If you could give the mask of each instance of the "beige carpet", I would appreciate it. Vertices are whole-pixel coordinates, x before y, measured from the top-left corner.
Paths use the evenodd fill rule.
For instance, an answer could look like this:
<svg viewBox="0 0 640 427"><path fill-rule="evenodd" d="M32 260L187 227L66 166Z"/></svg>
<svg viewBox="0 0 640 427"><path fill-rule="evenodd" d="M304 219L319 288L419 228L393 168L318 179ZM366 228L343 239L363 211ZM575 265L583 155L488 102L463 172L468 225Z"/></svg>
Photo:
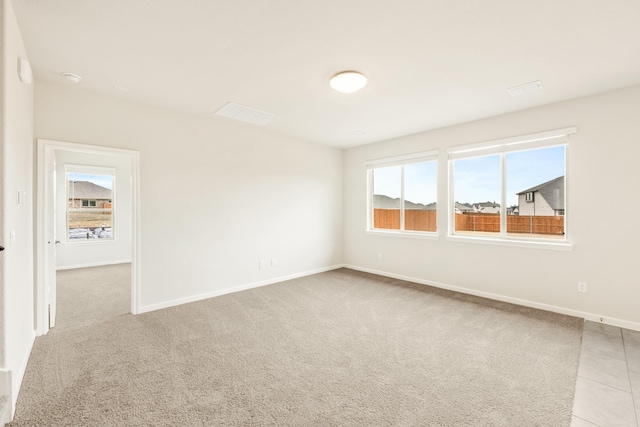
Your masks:
<svg viewBox="0 0 640 427"><path fill-rule="evenodd" d="M17 407L17 415L12 426L455 426L569 426L582 332L582 320L487 300L354 271L343 269L137 316L121 315L81 328L55 330L36 340Z"/></svg>
<svg viewBox="0 0 640 427"><path fill-rule="evenodd" d="M113 265L58 271L56 276L57 288L57 303L56 330L66 330L84 327L107 320L119 315L131 313L131 263Z"/></svg>

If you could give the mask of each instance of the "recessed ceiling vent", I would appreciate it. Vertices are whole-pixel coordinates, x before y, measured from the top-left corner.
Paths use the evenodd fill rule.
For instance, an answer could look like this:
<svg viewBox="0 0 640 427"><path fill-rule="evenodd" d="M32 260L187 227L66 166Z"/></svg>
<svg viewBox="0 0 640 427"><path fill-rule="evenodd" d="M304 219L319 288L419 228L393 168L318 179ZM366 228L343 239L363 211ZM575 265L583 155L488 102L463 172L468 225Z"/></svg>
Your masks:
<svg viewBox="0 0 640 427"><path fill-rule="evenodd" d="M229 103L214 113L217 115L261 126L265 126L282 118L281 117L248 107L233 103Z"/></svg>

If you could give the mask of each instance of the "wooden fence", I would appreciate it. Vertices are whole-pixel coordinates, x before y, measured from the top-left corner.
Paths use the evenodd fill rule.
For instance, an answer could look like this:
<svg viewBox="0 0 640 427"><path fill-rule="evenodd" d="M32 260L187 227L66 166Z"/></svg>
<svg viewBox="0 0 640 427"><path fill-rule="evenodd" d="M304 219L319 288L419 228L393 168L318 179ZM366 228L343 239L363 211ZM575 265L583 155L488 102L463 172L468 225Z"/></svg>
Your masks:
<svg viewBox="0 0 640 427"><path fill-rule="evenodd" d="M436 211L412 210L405 210L405 230L418 231L436 231ZM400 229L400 209L374 209L374 228L383 229Z"/></svg>
<svg viewBox="0 0 640 427"><path fill-rule="evenodd" d="M529 216L507 215L507 233L541 234L550 235L564 235L564 216ZM500 232L500 214L493 214L468 213L464 214L455 214L455 231ZM405 210L405 230L422 231L436 231L436 211ZM400 229L400 209L374 209L374 228L383 229Z"/></svg>

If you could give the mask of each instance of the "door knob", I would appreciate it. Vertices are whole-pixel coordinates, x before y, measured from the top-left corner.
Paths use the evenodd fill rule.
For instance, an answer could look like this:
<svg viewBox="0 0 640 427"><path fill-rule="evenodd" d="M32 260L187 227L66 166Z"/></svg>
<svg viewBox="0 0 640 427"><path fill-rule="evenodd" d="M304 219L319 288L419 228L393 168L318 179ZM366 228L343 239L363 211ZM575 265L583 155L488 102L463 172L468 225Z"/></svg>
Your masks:
<svg viewBox="0 0 640 427"><path fill-rule="evenodd" d="M58 239L57 241L56 239L55 244L60 244L61 243Z"/></svg>
<svg viewBox="0 0 640 427"><path fill-rule="evenodd" d="M2 246L0 246L0 251L3 251L5 248Z"/></svg>

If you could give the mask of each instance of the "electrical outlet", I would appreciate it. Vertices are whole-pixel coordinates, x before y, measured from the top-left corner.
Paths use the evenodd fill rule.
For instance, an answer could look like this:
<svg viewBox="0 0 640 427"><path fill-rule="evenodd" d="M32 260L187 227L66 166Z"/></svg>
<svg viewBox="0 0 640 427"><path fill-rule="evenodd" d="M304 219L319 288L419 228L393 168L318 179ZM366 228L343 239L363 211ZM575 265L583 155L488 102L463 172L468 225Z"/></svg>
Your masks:
<svg viewBox="0 0 640 427"><path fill-rule="evenodd" d="M587 283L585 282L578 282L577 285L577 291L579 292L586 293L587 291Z"/></svg>
<svg viewBox="0 0 640 427"><path fill-rule="evenodd" d="M276 258L272 258L271 261L271 267L273 267L277 265L277 260Z"/></svg>
<svg viewBox="0 0 640 427"><path fill-rule="evenodd" d="M265 268L268 266L267 261L265 260L260 260L259 263L259 267L260 269Z"/></svg>

